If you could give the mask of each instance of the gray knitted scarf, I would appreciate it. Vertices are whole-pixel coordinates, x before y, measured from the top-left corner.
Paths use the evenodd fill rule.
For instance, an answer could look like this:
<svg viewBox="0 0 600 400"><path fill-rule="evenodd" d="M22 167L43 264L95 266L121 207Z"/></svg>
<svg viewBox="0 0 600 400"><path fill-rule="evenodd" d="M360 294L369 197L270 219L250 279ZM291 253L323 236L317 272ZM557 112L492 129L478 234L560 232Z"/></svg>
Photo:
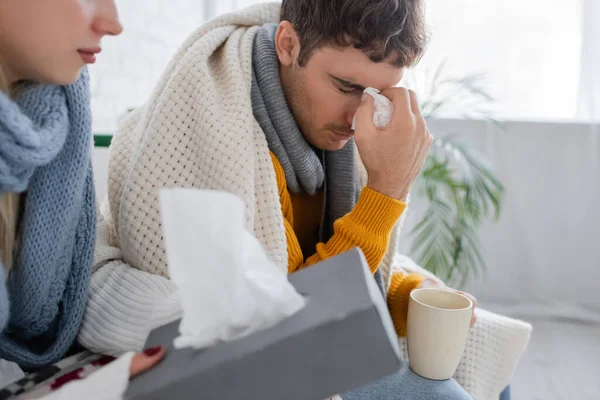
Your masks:
<svg viewBox="0 0 600 400"><path fill-rule="evenodd" d="M351 211L354 207L359 189L355 163L354 145L353 138L339 151L323 151L313 148L304 138L287 103L281 84L279 70L280 66L274 43L277 24L266 24L259 31L255 39L253 51L253 78L251 90L251 101L254 115L265 134L270 149L282 165L289 190L295 193L305 193L312 195L322 188L325 193L325 204L320 233L320 241L325 242L333 235L333 223ZM379 270L375 275L378 284L383 287Z"/></svg>
<svg viewBox="0 0 600 400"><path fill-rule="evenodd" d="M0 262L0 358L16 362L23 369L32 370L57 362L64 356L75 341L83 319L87 300L93 260L96 225L95 197L91 161L91 125L90 94L88 73L85 69L76 83L66 86L25 84L15 102L0 92L0 195L7 192L27 192L23 205L18 250L13 268L5 282L4 269Z"/></svg>

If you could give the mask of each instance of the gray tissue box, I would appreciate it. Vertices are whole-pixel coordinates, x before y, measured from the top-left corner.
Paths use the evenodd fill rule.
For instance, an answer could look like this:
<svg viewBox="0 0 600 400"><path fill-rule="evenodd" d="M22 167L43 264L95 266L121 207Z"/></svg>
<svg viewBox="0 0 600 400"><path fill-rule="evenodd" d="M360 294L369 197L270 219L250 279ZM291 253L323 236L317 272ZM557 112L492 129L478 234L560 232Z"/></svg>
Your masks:
<svg viewBox="0 0 600 400"><path fill-rule="evenodd" d="M222 343L204 350L185 349L177 350L172 347L173 339L178 336L179 321L158 328L150 334L146 346L162 345L167 348L167 356L158 366L132 380L125 395L125 399L264 400L320 400L339 393L343 393L394 373L401 367L397 338L383 297L360 250L355 249L291 275L290 281L298 291L309 298L306 307L291 317L270 328L233 342Z"/></svg>

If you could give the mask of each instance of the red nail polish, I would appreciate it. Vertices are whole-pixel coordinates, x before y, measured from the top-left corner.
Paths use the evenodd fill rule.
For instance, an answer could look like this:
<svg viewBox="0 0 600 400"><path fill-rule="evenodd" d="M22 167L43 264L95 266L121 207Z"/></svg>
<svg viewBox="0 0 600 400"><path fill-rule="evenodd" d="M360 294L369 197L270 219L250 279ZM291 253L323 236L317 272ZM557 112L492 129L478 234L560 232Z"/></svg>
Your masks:
<svg viewBox="0 0 600 400"><path fill-rule="evenodd" d="M106 365L110 363L115 360L115 357L107 355L104 355L99 359L93 362L92 363L93 366L101 367Z"/></svg>
<svg viewBox="0 0 600 400"><path fill-rule="evenodd" d="M151 357L155 355L160 352L163 348L162 346L154 346L156 347L149 348L145 350L144 349L144 354L149 357Z"/></svg>

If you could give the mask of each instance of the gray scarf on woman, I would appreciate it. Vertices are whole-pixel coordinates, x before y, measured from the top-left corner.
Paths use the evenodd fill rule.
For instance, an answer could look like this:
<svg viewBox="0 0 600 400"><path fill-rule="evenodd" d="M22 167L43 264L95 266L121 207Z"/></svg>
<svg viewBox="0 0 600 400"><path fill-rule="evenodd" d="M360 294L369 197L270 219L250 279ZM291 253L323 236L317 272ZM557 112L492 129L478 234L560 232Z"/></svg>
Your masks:
<svg viewBox="0 0 600 400"><path fill-rule="evenodd" d="M280 79L279 70L280 64L275 48L274 38L277 24L266 24L259 31L255 39L253 53L253 80L251 90L253 113L265 134L269 147L281 164L285 173L286 182L289 190L295 193L305 193L312 195L322 188L325 194L325 204L320 232L320 241L325 242L333 235L333 223L348 213L354 208L359 190L358 178L355 164L354 143L352 139L339 151L323 151L313 148L304 138L287 103ZM381 289L383 286L379 270L374 275Z"/></svg>

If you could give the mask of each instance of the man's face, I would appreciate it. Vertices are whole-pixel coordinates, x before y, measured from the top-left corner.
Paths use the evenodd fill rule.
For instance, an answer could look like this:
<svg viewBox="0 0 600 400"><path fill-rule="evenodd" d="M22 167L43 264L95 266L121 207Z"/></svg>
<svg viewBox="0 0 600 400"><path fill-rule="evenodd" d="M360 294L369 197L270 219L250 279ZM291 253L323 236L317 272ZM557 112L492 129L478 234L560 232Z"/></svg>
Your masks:
<svg viewBox="0 0 600 400"><path fill-rule="evenodd" d="M304 66L300 67L295 60L288 66L282 65L281 75L285 94L297 122L307 141L316 148L332 151L341 149L354 134L351 128L353 117L360 103L364 88L371 87L381 90L396 86L402 78L404 70L387 63L374 63L364 53L352 47L343 48L335 47L323 47L314 51Z"/></svg>

